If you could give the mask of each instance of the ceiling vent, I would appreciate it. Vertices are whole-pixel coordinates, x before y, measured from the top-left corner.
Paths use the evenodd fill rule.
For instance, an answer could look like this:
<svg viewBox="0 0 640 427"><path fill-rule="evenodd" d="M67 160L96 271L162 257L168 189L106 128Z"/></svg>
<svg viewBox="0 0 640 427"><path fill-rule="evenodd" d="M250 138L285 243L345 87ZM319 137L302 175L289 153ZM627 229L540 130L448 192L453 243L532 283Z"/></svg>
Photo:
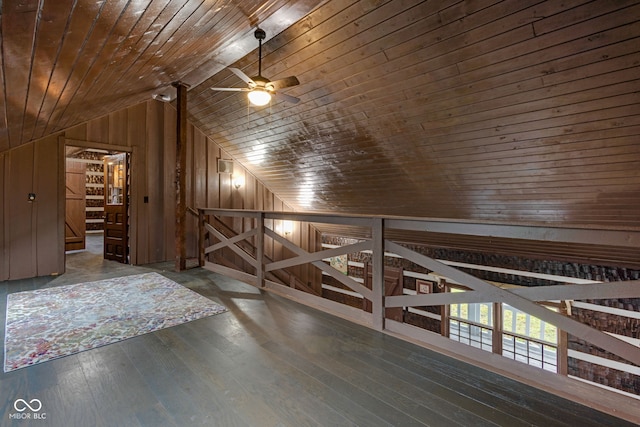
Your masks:
<svg viewBox="0 0 640 427"><path fill-rule="evenodd" d="M234 164L232 160L230 160L218 159L217 168L218 169L218 173L229 173L229 174L233 173L233 168Z"/></svg>

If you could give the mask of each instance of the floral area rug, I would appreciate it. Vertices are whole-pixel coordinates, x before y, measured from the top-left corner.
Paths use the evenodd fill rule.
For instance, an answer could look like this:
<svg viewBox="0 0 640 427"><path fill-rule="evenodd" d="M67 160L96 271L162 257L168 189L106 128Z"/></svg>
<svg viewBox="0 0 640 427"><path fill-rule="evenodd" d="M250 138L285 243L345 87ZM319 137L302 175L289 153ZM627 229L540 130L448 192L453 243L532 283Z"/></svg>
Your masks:
<svg viewBox="0 0 640 427"><path fill-rule="evenodd" d="M157 273L142 274L79 284L8 294L4 347L5 351L4 368L6 372L116 342L143 334L224 312L226 308Z"/></svg>

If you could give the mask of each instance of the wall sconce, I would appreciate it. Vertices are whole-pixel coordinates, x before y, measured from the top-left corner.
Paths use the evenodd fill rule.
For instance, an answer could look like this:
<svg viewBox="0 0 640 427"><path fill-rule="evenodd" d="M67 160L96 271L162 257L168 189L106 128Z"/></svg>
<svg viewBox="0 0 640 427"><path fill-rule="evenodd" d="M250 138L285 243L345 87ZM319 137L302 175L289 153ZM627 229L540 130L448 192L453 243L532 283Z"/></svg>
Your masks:
<svg viewBox="0 0 640 427"><path fill-rule="evenodd" d="M34 193L28 193L28 202L34 202L36 198L36 194Z"/></svg>
<svg viewBox="0 0 640 427"><path fill-rule="evenodd" d="M236 190L237 190L244 185L244 178L241 176L233 178L233 179L232 183Z"/></svg>
<svg viewBox="0 0 640 427"><path fill-rule="evenodd" d="M282 230L285 235L288 235L292 233L293 231L294 226L293 221L288 220L284 220L282 226Z"/></svg>

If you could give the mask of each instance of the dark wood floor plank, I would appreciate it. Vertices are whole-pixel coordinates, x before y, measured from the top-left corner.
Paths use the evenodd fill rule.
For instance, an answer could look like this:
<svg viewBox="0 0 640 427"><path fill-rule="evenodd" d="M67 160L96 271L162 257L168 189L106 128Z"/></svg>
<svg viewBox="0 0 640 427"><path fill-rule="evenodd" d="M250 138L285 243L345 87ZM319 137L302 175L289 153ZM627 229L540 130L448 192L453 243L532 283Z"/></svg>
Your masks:
<svg viewBox="0 0 640 427"><path fill-rule="evenodd" d="M494 410L489 417L483 418L480 414L488 409L475 400L467 399L444 387L436 384L431 387L426 387L422 384L416 384L410 374L403 377L398 370L382 370L362 359L358 359L355 353L349 352L336 351L330 352L331 358L323 357L316 360L317 363L360 388L380 396L394 406L413 414L421 420L427 420L431 423L441 423L465 425L495 425L499 421L515 425L519 421L515 418ZM376 350L367 348L366 353Z"/></svg>
<svg viewBox="0 0 640 427"><path fill-rule="evenodd" d="M499 400L518 404L525 413L537 414L551 420L568 425L577 422L584 426L591 425L592 421L573 416L571 423L566 424L567 416L571 414L571 409L565 405L559 404L564 400L558 398L541 402L538 398L538 394L536 389L527 390L527 394L522 392L522 385L503 377L499 378L486 377L480 372L473 370L447 369L448 364L435 358L426 359L421 355L414 354L406 358L411 361L417 361L420 366L428 366L432 369L442 370L446 375L454 381L464 381L481 385L482 391L491 395Z"/></svg>
<svg viewBox="0 0 640 427"><path fill-rule="evenodd" d="M325 398L331 390L326 389L311 378L293 370L282 361L261 349L261 344L264 337L258 332L251 334L244 334L232 333L228 338L218 334L218 330L213 334L203 331L197 335L203 336L203 346L212 345L216 347L222 345L222 350L230 355L235 363L242 365L242 369L233 369L230 373L238 382L248 386L255 393L261 394L261 398L271 406L276 413L292 425L350 425L344 417L326 404ZM293 403L287 398L291 395L295 395L296 399ZM190 342L197 341L196 337L189 337ZM199 326L194 323L194 327Z"/></svg>
<svg viewBox="0 0 640 427"><path fill-rule="evenodd" d="M206 425L247 426L252 424L245 419L243 411L238 411L233 402L224 392L226 388L221 376L210 374L210 367L215 363L209 360L210 352L203 352L188 345L182 346L183 341L180 337L188 331L190 325L182 325L160 331L152 337L147 338L138 355L131 353L129 357L134 357L144 363L143 376L158 393L158 397L175 416L175 422L182 426L183 420L197 417ZM191 355L196 354L208 363L194 365ZM181 395L181 399L176 399L175 392ZM220 364L216 364L216 368L221 369Z"/></svg>
<svg viewBox="0 0 640 427"><path fill-rule="evenodd" d="M547 417L543 414L537 414L524 408L519 408L519 414L515 415L509 414L509 410L513 408L513 403L496 398L491 400L482 399L482 383L473 384L463 381L456 381L436 370L428 369L412 363L408 360L400 356L395 357L390 355L390 352L385 351L379 354L372 355L360 351L355 357L375 366L383 371L390 370L395 371L397 376L412 381L421 388L439 393L444 397L448 397L455 404L473 411L484 418L494 420L500 424L515 425L522 425L531 423L535 425L564 425L564 423L555 423L553 419Z"/></svg>
<svg viewBox="0 0 640 427"><path fill-rule="evenodd" d="M176 424L173 420L176 414L170 413L169 409L157 402L155 404L139 408L135 413L137 421L144 426L159 426L172 427L174 426L179 427L185 424ZM182 419L182 423L186 422ZM190 421L190 418L186 419Z"/></svg>
<svg viewBox="0 0 640 427"><path fill-rule="evenodd" d="M93 398L88 381L81 369L76 369L79 362L77 355L73 355L36 365L25 369L28 374L30 389L35 397L41 400L43 407L42 412L46 413L46 423L47 427L86 425L107 427L98 413L98 403ZM62 412L60 408L66 408Z"/></svg>
<svg viewBox="0 0 640 427"><path fill-rule="evenodd" d="M358 401L363 402L358 406L364 406L374 413L377 406L381 412L381 416L394 425L408 425L412 424L421 425L465 425L462 419L457 420L453 417L447 417L418 403L409 397L404 396L384 385L371 380L369 376L362 372L370 369L369 365L360 364L360 371L340 367L340 363L335 359L326 361L331 365L330 371L308 359L300 357L300 353L278 343L269 343L265 347L284 360L288 360L295 368L313 377L354 403ZM393 412L401 410L415 419L412 420L397 419ZM481 419L476 419L475 425L490 425L490 423L483 424ZM439 402L444 404L446 407L446 402Z"/></svg>
<svg viewBox="0 0 640 427"><path fill-rule="evenodd" d="M141 380L134 367L126 357L117 343L78 354L79 364L89 384L89 389L98 409L98 416L105 425L120 426L143 426L136 418L135 412L138 408L152 404L151 393Z"/></svg>
<svg viewBox="0 0 640 427"><path fill-rule="evenodd" d="M166 347L161 346L159 338L151 333L131 341L130 345L124 346L123 350L135 366L149 388L154 397L158 402L154 407L153 413L161 411L166 413L166 419L161 423L154 423L158 425L173 425L180 426L185 420L189 420L198 413L194 401L184 389L182 383L191 379L178 358L166 351ZM147 412L138 415L139 419L144 418L148 420L152 413Z"/></svg>
<svg viewBox="0 0 640 427"><path fill-rule="evenodd" d="M332 387L332 381L324 381L304 371L298 373L290 360L276 359L279 371L288 374L292 375L298 380L308 385L309 389L320 402L313 410L315 413L318 409L322 409L325 405L337 412L343 415L335 420L342 425L386 425L386 423L371 411L364 407L350 395L344 395L340 389L336 389ZM260 345L268 350L273 341L266 341ZM321 420L324 425L329 424L330 417ZM327 414L326 412L321 414L323 419ZM270 356L278 356L274 354Z"/></svg>
<svg viewBox="0 0 640 427"><path fill-rule="evenodd" d="M25 369L3 374L1 374L0 387L0 413L2 421L9 419L9 414L15 413L14 404L17 399L23 399L29 401L34 398L36 398L29 389L27 379L27 373Z"/></svg>
<svg viewBox="0 0 640 427"><path fill-rule="evenodd" d="M481 425L483 419L471 416L467 418L461 412L449 418L420 405L416 400L401 389L393 389L385 385L386 381L374 382L369 374L371 367L362 364L353 369L345 366L340 362L350 359L352 350L361 347L353 344L352 337L339 337L320 322L310 322L301 316L291 315L289 310L281 310L280 316L276 316L278 310L274 308L269 311L281 321L270 333L277 335L277 341L268 342L263 346L290 364L339 390L340 383L345 381L361 394L367 395L370 401L381 400L383 408L387 401L393 402L393 406L413 415L420 421L431 423L446 423L453 426L455 418L464 425ZM345 390L346 399L354 395L353 390ZM446 407L448 403L439 398L438 405ZM375 346L365 348L374 352ZM268 302L269 296L265 296Z"/></svg>
<svg viewBox="0 0 640 427"><path fill-rule="evenodd" d="M202 381L210 384L216 388L218 394L226 399L226 403L249 425L256 425L275 426L282 423L281 419L260 397L252 394L245 384L240 383L233 376L231 372L239 366L231 359L216 348L205 343L198 335L191 332L191 328L181 328L179 332L173 329L163 331L159 335L163 343L168 346L172 354L184 362L193 373Z"/></svg>
<svg viewBox="0 0 640 427"><path fill-rule="evenodd" d="M435 366L413 365L408 354L396 354L397 347L392 343L393 351L384 350L382 345L375 351L366 351L360 350L352 353L352 359L364 364L382 378L388 373L393 373L393 377L415 385L424 391L429 391L453 402L460 407L473 411L478 415L502 424L510 424L517 423L517 419L508 411L510 400L500 401L499 396L488 402L477 399L477 391L488 384L482 381L476 381L472 383L465 378L476 368L468 366L459 371L457 366ZM546 422L552 421L542 414L530 413L531 418L540 418ZM453 378L447 374L451 371L460 372L463 378Z"/></svg>
<svg viewBox="0 0 640 427"><path fill-rule="evenodd" d="M354 333L338 338L340 328L320 321L316 331L306 331L307 334L312 334L325 338L332 335L333 341L325 343L321 358L311 356L315 362L329 369L343 378L351 378L367 390L382 390L395 405L402 408L409 399L412 404L429 408L435 408L439 411L430 417L424 416L419 419L444 418L439 422L458 423L462 425L506 425L517 425L519 420L508 413L499 411L494 408L459 393L455 384L425 381L403 367L388 366L380 370L374 357L371 361L359 356L363 354L377 354L381 343L369 346ZM300 325L293 323L293 329L297 331L304 328ZM360 332L365 336L373 332L363 328ZM414 405L411 413L421 413ZM303 339L294 335L293 342Z"/></svg>

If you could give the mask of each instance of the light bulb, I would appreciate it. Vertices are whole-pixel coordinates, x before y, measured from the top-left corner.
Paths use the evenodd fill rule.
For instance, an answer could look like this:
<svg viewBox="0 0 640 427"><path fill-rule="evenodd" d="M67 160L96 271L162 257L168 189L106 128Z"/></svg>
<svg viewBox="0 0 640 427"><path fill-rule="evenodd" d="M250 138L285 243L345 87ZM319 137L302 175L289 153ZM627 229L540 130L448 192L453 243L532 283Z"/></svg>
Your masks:
<svg viewBox="0 0 640 427"><path fill-rule="evenodd" d="M239 177L235 177L232 182L233 182L233 186L237 189L244 185L244 178L240 176Z"/></svg>
<svg viewBox="0 0 640 427"><path fill-rule="evenodd" d="M285 235L286 235L290 234L293 230L294 226L293 222L289 220L284 220L282 225L282 229Z"/></svg>
<svg viewBox="0 0 640 427"><path fill-rule="evenodd" d="M269 103L271 99L271 94L266 91L262 89L254 89L248 93L248 97L251 103L256 106L263 106Z"/></svg>

